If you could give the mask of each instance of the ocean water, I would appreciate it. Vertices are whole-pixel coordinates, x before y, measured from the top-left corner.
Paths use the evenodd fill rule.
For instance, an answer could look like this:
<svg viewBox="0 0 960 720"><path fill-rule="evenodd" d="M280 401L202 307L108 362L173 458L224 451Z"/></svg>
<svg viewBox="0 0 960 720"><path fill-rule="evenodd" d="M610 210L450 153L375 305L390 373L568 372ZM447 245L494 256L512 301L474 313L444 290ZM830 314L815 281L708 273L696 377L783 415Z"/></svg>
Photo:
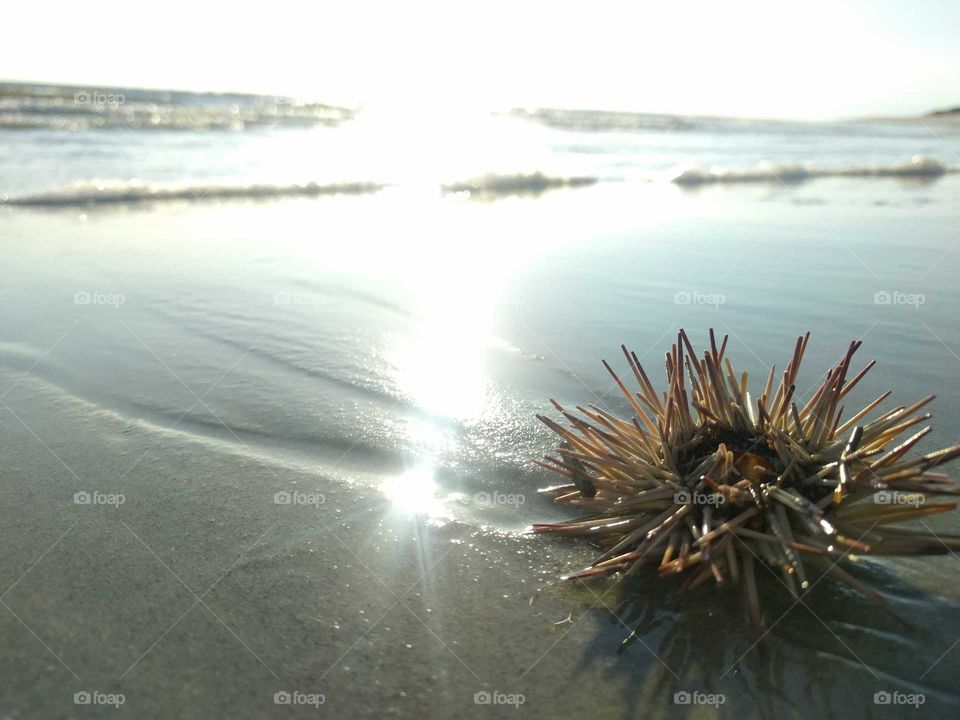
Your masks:
<svg viewBox="0 0 960 720"><path fill-rule="evenodd" d="M797 335L813 331L801 381L805 397L852 339L863 339L859 361L879 360L855 394L865 404L890 387L888 408L936 393L928 450L960 440L960 294L954 281L960 256L960 125L941 118L810 123L547 111L465 115L447 110L353 111L280 99L95 89L6 87L0 101L0 210L5 270L0 286L0 485L5 551L0 559L0 714L11 717L257 717L335 715L363 717L677 717L895 717L906 708L875 704L875 693L923 694L918 716L957 712L957 558L858 562L899 619L825 580L797 605L766 578L768 633L759 645L745 628L736 591L681 594L652 577L627 589L566 585L557 578L591 560L591 548L523 533L532 522L570 517L536 490L554 481L533 464L554 442L534 415L550 411L549 397L570 405L594 402L628 414L599 361L618 363L621 342L634 349L655 379L680 327L703 343L710 327L730 337L729 354L755 385L787 360ZM938 515L930 528L957 533L957 519ZM620 654L620 641L635 628L640 639ZM677 704L685 691L714 704ZM116 711L95 704L121 695Z"/></svg>
<svg viewBox="0 0 960 720"><path fill-rule="evenodd" d="M823 176L894 177L922 182L959 171L960 124L949 116L902 120L881 119L813 123L575 111L517 110L488 113L426 108L350 110L314 103L256 96L165 93L127 89L37 88L30 86L0 86L0 125L6 150L0 169L0 197L9 203L47 205L139 201L145 199L222 199L223 195L267 199L289 194L323 194L325 190L368 192L386 185L424 191L471 190L486 196L538 191L574 178L587 182L673 183L688 187L720 183L795 184Z"/></svg>

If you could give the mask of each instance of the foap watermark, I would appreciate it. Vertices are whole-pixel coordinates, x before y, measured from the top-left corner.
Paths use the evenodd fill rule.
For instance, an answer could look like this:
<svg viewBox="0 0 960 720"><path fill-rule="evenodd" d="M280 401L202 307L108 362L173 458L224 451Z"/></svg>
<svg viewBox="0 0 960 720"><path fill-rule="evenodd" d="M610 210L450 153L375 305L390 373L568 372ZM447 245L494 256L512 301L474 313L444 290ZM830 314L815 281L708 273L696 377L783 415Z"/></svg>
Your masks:
<svg viewBox="0 0 960 720"><path fill-rule="evenodd" d="M74 494L73 499L74 504L79 505L101 505L112 506L117 508L125 503L125 495L120 493L105 493L97 491L90 492L86 491L79 491Z"/></svg>
<svg viewBox="0 0 960 720"><path fill-rule="evenodd" d="M508 693L497 690L492 691L480 690L474 694L474 704L479 705L508 705L516 708L525 703L525 696L521 693Z"/></svg>
<svg viewBox="0 0 960 720"><path fill-rule="evenodd" d="M725 303L726 301L725 295L718 293L705 293L697 291L680 291L673 294L673 302L677 305L702 305L711 306L716 308Z"/></svg>
<svg viewBox="0 0 960 720"><path fill-rule="evenodd" d="M708 705L718 707L726 702L725 694L719 693L705 693L697 691L692 692L686 691L679 691L673 694L673 703L676 705Z"/></svg>
<svg viewBox="0 0 960 720"><path fill-rule="evenodd" d="M107 107L115 109L125 103L125 96L121 93L107 93L99 91L88 91L75 92L74 99L75 106L85 106L98 108Z"/></svg>
<svg viewBox="0 0 960 720"><path fill-rule="evenodd" d="M282 690L274 693L273 698L274 705L283 705L312 706L316 708L324 704L326 699L324 694L312 692L304 692L295 690L291 691Z"/></svg>
<svg viewBox="0 0 960 720"><path fill-rule="evenodd" d="M93 290L95 291L78 291L74 293L73 298L74 305L88 305L105 306L118 308L126 302L125 294L117 293L109 293Z"/></svg>
<svg viewBox="0 0 960 720"><path fill-rule="evenodd" d="M905 705L917 708L925 703L925 695L922 693L905 693L897 691L889 691L883 690L875 693L873 697L874 704L879 705Z"/></svg>
<svg viewBox="0 0 960 720"><path fill-rule="evenodd" d="M322 305L325 301L325 296L315 293L305 293L286 291L279 291L274 293L274 304L284 306L311 306L316 307Z"/></svg>
<svg viewBox="0 0 960 720"><path fill-rule="evenodd" d="M292 492L286 491L277 491L272 498L275 505L309 505L318 506L324 504L325 500L324 494L316 493L308 493L296 491Z"/></svg>
<svg viewBox="0 0 960 720"><path fill-rule="evenodd" d="M501 505L512 506L520 506L525 504L525 495L521 494L516 494L496 492L491 493L485 492L479 492L474 495L475 502L482 505L488 505L497 506Z"/></svg>
<svg viewBox="0 0 960 720"><path fill-rule="evenodd" d="M710 505L719 506L724 504L726 499L722 494L716 493L706 493L695 491L680 491L674 495L674 503L682 505L690 504L703 505Z"/></svg>
<svg viewBox="0 0 960 720"><path fill-rule="evenodd" d="M908 293L896 290L890 291L882 290L875 293L873 297L873 301L875 305L899 305L910 306L917 308L926 303L926 296L921 293Z"/></svg>
<svg viewBox="0 0 960 720"><path fill-rule="evenodd" d="M887 490L882 490L874 494L873 501L876 504L893 505L906 505L918 507L926 502L926 498L923 494L913 493L900 493Z"/></svg>
<svg viewBox="0 0 960 720"><path fill-rule="evenodd" d="M121 705L125 704L125 695L121 693L106 693L95 690L82 690L74 693L73 699L74 705L86 705L109 706L117 708Z"/></svg>

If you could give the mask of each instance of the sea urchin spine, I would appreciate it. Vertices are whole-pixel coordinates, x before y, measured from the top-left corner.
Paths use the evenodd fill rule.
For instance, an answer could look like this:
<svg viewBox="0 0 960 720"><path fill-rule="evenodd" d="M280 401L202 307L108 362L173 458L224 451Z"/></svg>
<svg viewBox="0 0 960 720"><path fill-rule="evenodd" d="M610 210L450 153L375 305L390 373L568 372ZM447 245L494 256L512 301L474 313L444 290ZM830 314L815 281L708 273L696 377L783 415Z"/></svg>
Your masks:
<svg viewBox="0 0 960 720"><path fill-rule="evenodd" d="M930 418L928 413L916 414L933 396L864 421L891 393L886 392L841 424L842 401L874 365L873 361L848 381L851 359L862 342L856 340L809 399L799 407L795 383L810 333L801 336L775 390L773 368L756 403L750 397L747 372L738 376L725 353L727 337L718 345L711 329L710 347L699 359L683 329L666 357L667 389L658 395L635 354L621 347L640 390L632 392L604 360L604 365L633 408L634 417L625 421L594 405L576 408L579 416L550 401L570 424L568 428L542 415L537 417L562 438L556 455L538 463L568 481L546 490L557 494L556 501L595 512L586 519L534 526L535 531L590 538L604 550L589 567L568 577L577 578L620 572L627 577L646 564L655 563L661 577L686 573L684 587L692 588L711 578L719 584L744 582L747 615L756 629L763 625L753 563L762 561L782 574L785 586L797 597L810 586L807 564L871 596L871 590L842 570L839 561L855 555L935 555L960 547L960 537L928 533L890 525L955 509L956 502L928 503L927 497L960 494L960 486L933 468L960 456L960 445L906 460L905 455L929 430L928 426L895 445L898 436Z"/></svg>

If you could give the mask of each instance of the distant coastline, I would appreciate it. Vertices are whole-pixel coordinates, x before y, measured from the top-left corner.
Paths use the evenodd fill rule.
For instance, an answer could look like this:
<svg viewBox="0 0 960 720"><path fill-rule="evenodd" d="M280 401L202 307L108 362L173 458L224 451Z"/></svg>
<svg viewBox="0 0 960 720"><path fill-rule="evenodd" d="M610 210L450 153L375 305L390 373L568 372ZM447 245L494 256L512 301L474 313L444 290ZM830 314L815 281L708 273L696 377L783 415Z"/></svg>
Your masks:
<svg viewBox="0 0 960 720"><path fill-rule="evenodd" d="M72 131L115 128L124 129L197 130L221 129L234 130L260 126L332 126L351 120L357 112L353 109L284 96L229 92L199 92L180 90L161 90L116 86L84 86L0 81L0 129L23 130L38 129Z"/></svg>
<svg viewBox="0 0 960 720"><path fill-rule="evenodd" d="M956 118L960 117L960 106L956 106L954 107L945 109L937 110L927 113L926 117L952 117Z"/></svg>
<svg viewBox="0 0 960 720"><path fill-rule="evenodd" d="M0 97L5 96L59 97L74 94L121 94L131 99L166 102L181 102L199 99L214 99L222 103L269 102L296 105L308 105L344 112L356 112L355 108L317 101L312 99L279 94L248 92L139 87L131 86L22 81L16 80L5 80L0 77Z"/></svg>
<svg viewBox="0 0 960 720"><path fill-rule="evenodd" d="M282 108L296 108L314 115L323 115L322 120L342 121L356 116L362 108L322 102L313 98L268 93L151 88L10 80L0 79L0 98L31 100L38 103L74 102L77 98L122 97L127 101L146 103L196 105L204 103L223 106L231 105ZM701 123L722 122L727 123L803 123L812 124L869 121L906 122L933 119L960 120L960 104L917 114L879 115L826 118L752 117L734 117L709 114L692 115L658 112L599 109L543 107L526 108L520 107L496 112L538 122L549 127L566 130L688 130Z"/></svg>

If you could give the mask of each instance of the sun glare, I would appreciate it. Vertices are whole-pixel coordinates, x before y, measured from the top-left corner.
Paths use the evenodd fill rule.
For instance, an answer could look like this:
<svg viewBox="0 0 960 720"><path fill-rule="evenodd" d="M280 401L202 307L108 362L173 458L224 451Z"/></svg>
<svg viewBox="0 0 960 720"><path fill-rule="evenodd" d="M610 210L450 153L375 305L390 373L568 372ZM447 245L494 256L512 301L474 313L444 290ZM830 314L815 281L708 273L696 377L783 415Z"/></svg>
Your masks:
<svg viewBox="0 0 960 720"><path fill-rule="evenodd" d="M386 498L390 500L392 509L406 515L424 515L432 517L444 516L444 506L442 500L438 495L439 488L434 479L432 469L428 467L419 467L396 476L390 477L381 484L380 489Z"/></svg>

